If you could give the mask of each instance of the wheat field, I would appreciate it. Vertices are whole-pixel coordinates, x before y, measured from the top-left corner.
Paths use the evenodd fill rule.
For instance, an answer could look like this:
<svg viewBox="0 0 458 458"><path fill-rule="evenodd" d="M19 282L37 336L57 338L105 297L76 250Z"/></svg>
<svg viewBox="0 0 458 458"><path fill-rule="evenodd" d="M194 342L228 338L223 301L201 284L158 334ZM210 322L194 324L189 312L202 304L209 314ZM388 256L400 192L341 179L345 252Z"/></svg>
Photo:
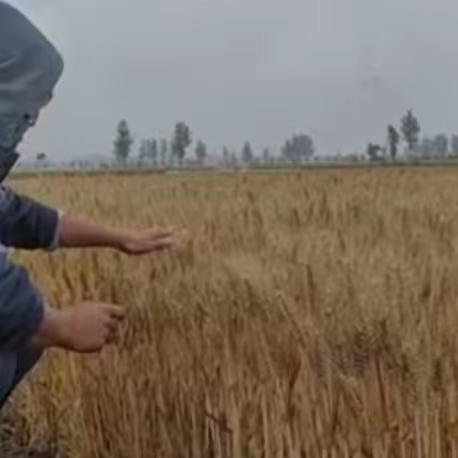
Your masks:
<svg viewBox="0 0 458 458"><path fill-rule="evenodd" d="M458 457L458 172L453 169L375 169L371 170L311 171L282 173L208 174L29 178L13 183L14 188L61 208L116 227L142 228L161 224L187 228L189 241L173 254L132 259L110 251L72 251L49 254L12 253L31 270L34 279L54 306L64 307L87 298L126 304L130 317L118 344L99 356L83 357L53 352L15 396L2 420L3 438L11 449L34 450L43 457L106 458L223 458Z"/></svg>

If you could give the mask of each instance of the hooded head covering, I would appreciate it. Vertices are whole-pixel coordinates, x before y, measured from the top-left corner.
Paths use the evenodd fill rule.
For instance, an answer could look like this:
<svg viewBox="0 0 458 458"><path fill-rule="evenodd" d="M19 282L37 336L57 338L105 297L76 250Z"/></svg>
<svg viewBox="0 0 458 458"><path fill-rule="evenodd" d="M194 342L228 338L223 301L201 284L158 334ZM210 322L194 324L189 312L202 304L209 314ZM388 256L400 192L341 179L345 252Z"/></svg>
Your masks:
<svg viewBox="0 0 458 458"><path fill-rule="evenodd" d="M0 152L7 153L13 152L21 140L26 130L35 123L41 108L48 103L52 95L53 90L63 71L63 59L55 48L34 25L12 6L0 1Z"/></svg>

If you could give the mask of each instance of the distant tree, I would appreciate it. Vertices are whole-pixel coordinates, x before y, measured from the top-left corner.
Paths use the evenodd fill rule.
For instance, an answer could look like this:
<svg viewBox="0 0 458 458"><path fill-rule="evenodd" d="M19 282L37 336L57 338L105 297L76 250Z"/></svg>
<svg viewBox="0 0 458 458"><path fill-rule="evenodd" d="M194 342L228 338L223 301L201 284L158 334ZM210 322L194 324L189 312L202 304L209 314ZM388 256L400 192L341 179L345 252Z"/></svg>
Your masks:
<svg viewBox="0 0 458 458"><path fill-rule="evenodd" d="M224 146L223 149L223 154L222 152L223 158L223 162L226 166L230 164L230 153L227 147Z"/></svg>
<svg viewBox="0 0 458 458"><path fill-rule="evenodd" d="M46 154L47 153L41 152L36 155L36 162L37 166L44 168L48 166L48 158Z"/></svg>
<svg viewBox="0 0 458 458"><path fill-rule="evenodd" d="M172 141L172 151L173 157L177 159L180 166L183 162L184 158L186 154L186 149L191 145L192 141L191 132L188 126L184 122L180 122L176 124L176 125Z"/></svg>
<svg viewBox="0 0 458 458"><path fill-rule="evenodd" d="M148 146L149 140L142 140L139 149L139 158L142 160L146 159Z"/></svg>
<svg viewBox="0 0 458 458"><path fill-rule="evenodd" d="M360 157L359 157L358 153L351 153L345 156L345 160L352 163L357 163L360 161Z"/></svg>
<svg viewBox="0 0 458 458"><path fill-rule="evenodd" d="M161 166L165 167L167 164L168 160L168 143L167 139L161 139L160 152L160 160Z"/></svg>
<svg viewBox="0 0 458 458"><path fill-rule="evenodd" d="M124 166L130 153L131 147L134 142L133 138L132 138L128 124L126 120L122 120L119 124L117 130L117 136L114 142L114 148L113 152L116 160Z"/></svg>
<svg viewBox="0 0 458 458"><path fill-rule="evenodd" d="M263 151L262 157L263 161L264 164L268 164L271 160L271 152L269 148L265 148Z"/></svg>
<svg viewBox="0 0 458 458"><path fill-rule="evenodd" d="M369 143L366 149L366 153L369 158L370 162L375 162L381 159L381 155L380 154L382 150L380 146L375 144Z"/></svg>
<svg viewBox="0 0 458 458"><path fill-rule="evenodd" d="M435 154L439 156L443 157L447 156L449 148L449 141L447 135L443 134L438 134L440 135L436 135L433 141L434 151Z"/></svg>
<svg viewBox="0 0 458 458"><path fill-rule="evenodd" d="M284 145L281 151L284 159L293 161L294 159L295 154L294 154L292 142L289 140L287 140Z"/></svg>
<svg viewBox="0 0 458 458"><path fill-rule="evenodd" d="M424 136L421 140L418 146L418 152L421 156L425 158L430 157L434 154L434 140L426 136Z"/></svg>
<svg viewBox="0 0 458 458"><path fill-rule="evenodd" d="M196 143L195 153L197 160L200 165L204 164L207 157L207 148L206 144L202 141L198 139L197 145Z"/></svg>
<svg viewBox="0 0 458 458"><path fill-rule="evenodd" d="M418 140L421 129L420 125L417 119L413 114L413 113L410 109L401 121L401 131L410 151L414 151L418 143Z"/></svg>
<svg viewBox="0 0 458 458"><path fill-rule="evenodd" d="M147 157L155 164L157 164L159 152L158 149L158 143L156 139L151 139L150 142L150 146L148 151L148 155Z"/></svg>
<svg viewBox="0 0 458 458"><path fill-rule="evenodd" d="M254 155L250 142L246 142L242 150L242 154L241 156L242 162L246 164L250 164L252 163L254 159Z"/></svg>
<svg viewBox="0 0 458 458"><path fill-rule="evenodd" d="M158 155L158 147L157 140L153 139L148 140L143 140L139 149L139 156L140 160L144 161L145 160L157 165Z"/></svg>
<svg viewBox="0 0 458 458"><path fill-rule="evenodd" d="M308 161L312 159L315 153L315 149L313 139L308 135L300 134L292 137L292 139L286 141L285 145L282 149L282 154L285 159L289 161L294 162Z"/></svg>
<svg viewBox="0 0 458 458"><path fill-rule="evenodd" d="M451 140L451 151L454 156L458 156L458 135L454 134L456 135L452 135Z"/></svg>
<svg viewBox="0 0 458 458"><path fill-rule="evenodd" d="M398 146L400 139L400 135L394 126L390 125L388 127L388 141L390 156L393 161L395 161L397 156L398 150Z"/></svg>

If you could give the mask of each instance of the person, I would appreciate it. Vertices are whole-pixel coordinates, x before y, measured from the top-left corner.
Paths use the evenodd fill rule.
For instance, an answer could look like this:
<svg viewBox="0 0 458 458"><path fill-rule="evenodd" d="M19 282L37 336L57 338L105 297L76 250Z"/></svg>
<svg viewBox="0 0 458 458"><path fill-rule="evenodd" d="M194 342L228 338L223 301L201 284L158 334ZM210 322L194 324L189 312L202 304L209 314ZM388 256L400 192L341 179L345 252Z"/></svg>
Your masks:
<svg viewBox="0 0 458 458"><path fill-rule="evenodd" d="M109 229L88 222L16 193L2 184L0 188L0 247L0 303L0 410L12 392L38 362L48 348L53 347L81 353L99 352L106 345L112 343L126 314L124 307L108 303L88 302L60 310L50 307L32 283L26 269L9 261L7 247L30 250L53 250L61 248L107 247L118 250L129 255L141 255L169 249L173 244L173 233L168 230L149 230L139 233ZM40 112L51 100L55 87L63 71L63 60L58 51L32 23L16 9L0 0L0 180L6 176L18 157L17 148L29 127L34 125Z"/></svg>

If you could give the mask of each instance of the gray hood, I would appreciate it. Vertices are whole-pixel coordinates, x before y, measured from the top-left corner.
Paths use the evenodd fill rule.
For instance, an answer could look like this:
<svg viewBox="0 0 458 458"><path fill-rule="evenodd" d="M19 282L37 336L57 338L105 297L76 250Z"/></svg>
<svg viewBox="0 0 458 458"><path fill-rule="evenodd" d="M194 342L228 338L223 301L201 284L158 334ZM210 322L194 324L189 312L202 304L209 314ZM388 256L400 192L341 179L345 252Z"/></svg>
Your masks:
<svg viewBox="0 0 458 458"><path fill-rule="evenodd" d="M43 34L20 13L10 5L0 1L0 147L5 150L16 146L29 126L34 123L41 108L50 100L53 90L63 71L63 60L59 53Z"/></svg>

